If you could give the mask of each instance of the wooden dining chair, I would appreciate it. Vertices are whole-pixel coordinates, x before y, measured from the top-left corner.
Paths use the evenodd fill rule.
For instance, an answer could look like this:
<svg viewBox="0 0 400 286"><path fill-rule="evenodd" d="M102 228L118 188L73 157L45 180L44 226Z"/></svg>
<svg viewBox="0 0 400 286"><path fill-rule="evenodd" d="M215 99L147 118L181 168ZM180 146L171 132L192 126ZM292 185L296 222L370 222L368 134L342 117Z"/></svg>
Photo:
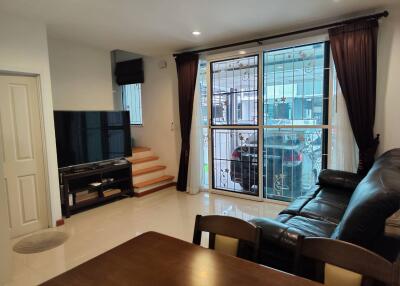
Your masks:
<svg viewBox="0 0 400 286"><path fill-rule="evenodd" d="M240 243L247 243L251 245L251 251L249 260L257 262L261 235L261 229L253 224L234 217L214 215L204 216L198 215L196 216L193 239L193 243L197 245L201 245L201 240L202 232L209 232L209 248L228 255L238 256L239 246Z"/></svg>
<svg viewBox="0 0 400 286"><path fill-rule="evenodd" d="M320 238L299 236L296 249L294 273L298 275L300 274L304 258L308 258L323 263L323 267L319 267L317 271L317 280L323 281L324 285L331 286L360 286L372 281L378 281L389 286L400 286L399 262L392 263L380 256L362 247L343 241L326 238Z"/></svg>

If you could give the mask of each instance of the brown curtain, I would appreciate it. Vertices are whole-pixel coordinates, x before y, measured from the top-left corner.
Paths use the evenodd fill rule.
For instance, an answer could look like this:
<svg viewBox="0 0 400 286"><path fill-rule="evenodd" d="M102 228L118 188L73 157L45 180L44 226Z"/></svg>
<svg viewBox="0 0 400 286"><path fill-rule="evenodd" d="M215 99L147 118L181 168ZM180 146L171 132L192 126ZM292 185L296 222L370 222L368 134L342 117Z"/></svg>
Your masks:
<svg viewBox="0 0 400 286"><path fill-rule="evenodd" d="M179 169L177 184L177 190L182 191L186 191L187 185L188 170L190 149L190 136L192 119L193 105L199 58L199 54L181 54L176 57L176 62L178 77L179 107L181 135L182 142L181 143L181 149Z"/></svg>
<svg viewBox="0 0 400 286"><path fill-rule="evenodd" d="M377 44L378 20L370 20L329 29L329 35L333 57L336 67L338 80L341 87L346 104L351 125L359 151L359 157L358 174L365 175L369 170L374 162L374 158L379 142L379 133L375 138L373 130L375 117L376 93L377 53Z"/></svg>

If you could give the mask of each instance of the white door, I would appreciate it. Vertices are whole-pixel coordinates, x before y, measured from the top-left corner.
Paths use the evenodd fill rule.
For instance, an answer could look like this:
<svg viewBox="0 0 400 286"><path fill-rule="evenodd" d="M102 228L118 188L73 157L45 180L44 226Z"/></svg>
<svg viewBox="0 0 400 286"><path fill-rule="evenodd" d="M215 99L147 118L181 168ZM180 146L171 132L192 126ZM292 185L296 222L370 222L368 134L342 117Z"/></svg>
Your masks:
<svg viewBox="0 0 400 286"><path fill-rule="evenodd" d="M40 229L48 227L47 208L47 199L45 187L41 122L39 107L37 79L32 77L0 75L0 154L0 158L3 165L6 197L8 202L10 232L12 237L23 235Z"/></svg>

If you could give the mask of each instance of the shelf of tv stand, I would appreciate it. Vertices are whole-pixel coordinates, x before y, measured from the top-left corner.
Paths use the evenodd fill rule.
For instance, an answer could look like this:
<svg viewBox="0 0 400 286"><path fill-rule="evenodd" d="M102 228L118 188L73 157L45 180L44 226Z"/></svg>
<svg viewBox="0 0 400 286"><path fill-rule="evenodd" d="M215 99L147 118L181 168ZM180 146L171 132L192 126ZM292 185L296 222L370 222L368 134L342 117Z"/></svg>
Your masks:
<svg viewBox="0 0 400 286"><path fill-rule="evenodd" d="M75 169L59 169L60 184L64 187L61 193L63 199L62 207L63 215L68 218L71 215L84 210L104 204L111 201L124 198L129 196L133 197L132 176L132 164L127 160L124 164L114 164L110 163L106 164L89 166L84 169L77 170ZM83 191L98 192L98 198L92 198L78 202L76 200L76 194ZM119 193L104 197L103 192L111 188L117 188L121 190ZM100 182L104 179L109 179L112 178L115 180L104 182L97 186L91 186L90 183L96 182ZM73 205L68 204L70 195L72 195Z"/></svg>
<svg viewBox="0 0 400 286"><path fill-rule="evenodd" d="M115 194L105 197L101 197L90 199L84 201L78 202L74 205L69 207L70 214L74 214L81 210L86 209L92 206L97 206L109 201L112 201L118 198L131 196L132 195L128 192L121 191L120 193Z"/></svg>
<svg viewBox="0 0 400 286"><path fill-rule="evenodd" d="M112 181L103 183L97 186L94 186L90 185L86 187L73 190L69 190L69 193L77 193L87 191L98 191L107 190L107 188L109 188L122 182L125 182L133 180L130 178L125 178L123 179L119 179Z"/></svg>

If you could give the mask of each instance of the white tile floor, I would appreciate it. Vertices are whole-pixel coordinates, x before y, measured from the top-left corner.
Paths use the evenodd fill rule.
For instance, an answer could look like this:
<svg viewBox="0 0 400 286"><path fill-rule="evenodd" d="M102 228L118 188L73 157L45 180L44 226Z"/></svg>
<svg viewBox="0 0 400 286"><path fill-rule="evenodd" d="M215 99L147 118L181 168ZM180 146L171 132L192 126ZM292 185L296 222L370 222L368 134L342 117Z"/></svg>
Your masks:
<svg viewBox="0 0 400 286"><path fill-rule="evenodd" d="M49 231L59 230L69 233L69 238L65 244L54 249L40 253L24 255L13 253L13 271L11 285L36 285L66 271L142 233L151 230L159 232L188 241L192 240L193 227L196 214L221 214L234 216L247 220L257 216L274 217L285 207L281 205L263 202L257 202L229 197L204 193L193 195L177 192L173 187L141 198L129 198L96 208L73 216L65 221L65 225L54 229L44 230ZM21 238L13 240L14 244Z"/></svg>

